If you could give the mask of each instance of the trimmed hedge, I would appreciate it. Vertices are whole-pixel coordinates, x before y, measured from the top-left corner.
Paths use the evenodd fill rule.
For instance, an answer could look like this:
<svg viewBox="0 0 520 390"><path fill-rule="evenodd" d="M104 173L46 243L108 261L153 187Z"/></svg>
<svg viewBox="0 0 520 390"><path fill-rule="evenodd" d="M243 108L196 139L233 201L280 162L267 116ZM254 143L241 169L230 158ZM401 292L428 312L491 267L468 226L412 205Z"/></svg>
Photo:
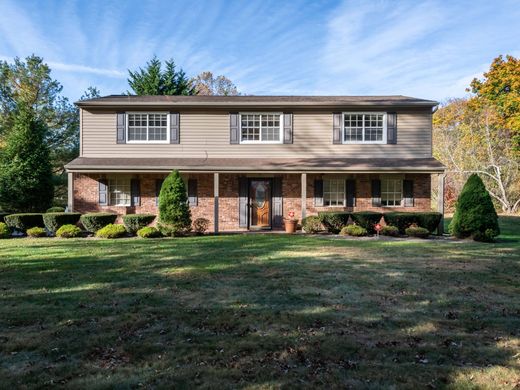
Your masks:
<svg viewBox="0 0 520 390"><path fill-rule="evenodd" d="M51 212L53 213L49 213L43 214L43 219L45 227L53 234L63 225L76 225L80 219L81 215L80 213Z"/></svg>
<svg viewBox="0 0 520 390"><path fill-rule="evenodd" d="M46 231L44 228L38 227L32 227L34 228L27 229L27 235L30 237L36 238L41 237L46 237L47 235Z"/></svg>
<svg viewBox="0 0 520 390"><path fill-rule="evenodd" d="M10 214L5 217L5 222L11 229L15 229L25 233L29 229L33 227L44 227L43 217L41 213L23 213L19 214Z"/></svg>
<svg viewBox="0 0 520 390"><path fill-rule="evenodd" d="M341 231L341 229L347 225L349 217L352 213L340 211L342 212L319 212L318 215L322 224L330 233L337 234Z"/></svg>
<svg viewBox="0 0 520 390"><path fill-rule="evenodd" d="M83 225L87 231L92 232L96 232L102 228L110 224L113 224L117 218L117 214L105 213L88 213L90 214L85 214L81 216L80 220Z"/></svg>
<svg viewBox="0 0 520 390"><path fill-rule="evenodd" d="M10 230L6 224L2 222L0 222L0 239L3 239L10 238L11 234Z"/></svg>
<svg viewBox="0 0 520 390"><path fill-rule="evenodd" d="M340 235L348 235L357 237L366 236L367 234L367 229L364 228L358 225L353 224L343 227L341 230Z"/></svg>
<svg viewBox="0 0 520 390"><path fill-rule="evenodd" d="M378 212L366 211L362 211L360 212L356 212L352 213L352 218L355 223L360 226L366 229L369 234L373 234L376 233L374 226L375 224L379 223L383 214Z"/></svg>
<svg viewBox="0 0 520 390"><path fill-rule="evenodd" d="M193 223L193 230L197 235L201 235L205 233L208 229L210 224L209 220L205 218L197 218Z"/></svg>
<svg viewBox="0 0 520 390"><path fill-rule="evenodd" d="M117 224L108 224L96 232L96 237L112 239L117 238L123 237L126 233L126 229L123 225Z"/></svg>
<svg viewBox="0 0 520 390"><path fill-rule="evenodd" d="M157 228L153 227L144 227L137 231L137 235L142 238L156 238L161 237L161 233L160 232Z"/></svg>
<svg viewBox="0 0 520 390"><path fill-rule="evenodd" d="M135 235L137 231L144 227L148 226L152 222L153 222L156 216L152 214L128 214L123 216L123 223L128 233Z"/></svg>
<svg viewBox="0 0 520 390"><path fill-rule="evenodd" d="M65 208L61 207L54 206L56 207L52 207L46 210L46 213L52 213L65 212Z"/></svg>
<svg viewBox="0 0 520 390"><path fill-rule="evenodd" d="M410 227L406 229L405 230L406 235L413 237L424 238L428 238L429 234L430 234L428 230L428 229L421 227Z"/></svg>
<svg viewBox="0 0 520 390"><path fill-rule="evenodd" d="M442 214L437 212L390 212L384 214L384 219L387 224L396 226L401 234L405 234L405 229L414 224L426 228L430 233L434 233L438 226L442 218Z"/></svg>
<svg viewBox="0 0 520 390"><path fill-rule="evenodd" d="M383 235L395 237L399 236L399 230L396 226L392 226L388 225L383 227L382 228L380 233Z"/></svg>
<svg viewBox="0 0 520 390"><path fill-rule="evenodd" d="M56 232L56 236L62 238L71 238L78 237L81 233L81 229L78 227L72 224L68 224L61 226Z"/></svg>
<svg viewBox="0 0 520 390"><path fill-rule="evenodd" d="M311 216L304 218L302 221L302 230L306 233L314 234L315 233L319 232L324 229L323 228L321 220L318 216Z"/></svg>

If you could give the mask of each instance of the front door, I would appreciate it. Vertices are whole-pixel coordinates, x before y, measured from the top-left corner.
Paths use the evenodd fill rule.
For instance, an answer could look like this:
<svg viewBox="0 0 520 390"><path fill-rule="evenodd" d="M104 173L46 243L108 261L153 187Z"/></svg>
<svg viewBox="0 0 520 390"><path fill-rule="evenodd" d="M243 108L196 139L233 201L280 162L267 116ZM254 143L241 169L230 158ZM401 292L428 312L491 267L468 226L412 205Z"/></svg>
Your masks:
<svg viewBox="0 0 520 390"><path fill-rule="evenodd" d="M271 228L271 180L253 179L250 182L249 196L251 208L250 223L251 228Z"/></svg>

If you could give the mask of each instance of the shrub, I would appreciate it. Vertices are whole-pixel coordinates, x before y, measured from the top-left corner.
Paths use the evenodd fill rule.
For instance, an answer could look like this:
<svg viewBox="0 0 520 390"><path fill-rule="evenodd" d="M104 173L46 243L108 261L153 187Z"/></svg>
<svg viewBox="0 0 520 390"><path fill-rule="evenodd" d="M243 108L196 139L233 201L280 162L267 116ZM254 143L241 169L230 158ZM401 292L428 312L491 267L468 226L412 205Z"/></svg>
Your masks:
<svg viewBox="0 0 520 390"><path fill-rule="evenodd" d="M22 214L13 214L5 216L5 222L11 229L15 229L25 233L29 228L34 227L44 227L43 219L42 214L38 213L24 213Z"/></svg>
<svg viewBox="0 0 520 390"><path fill-rule="evenodd" d="M399 229L395 226L388 225L383 227L382 228L380 233L383 235L396 237L399 236Z"/></svg>
<svg viewBox="0 0 520 390"><path fill-rule="evenodd" d="M302 228L305 233L308 233L313 234L318 232L322 230L323 228L322 223L320 217L316 216L311 216L304 218L302 221Z"/></svg>
<svg viewBox="0 0 520 390"><path fill-rule="evenodd" d="M46 213L60 213L65 212L65 208L56 206L54 207L52 207L46 210Z"/></svg>
<svg viewBox="0 0 520 390"><path fill-rule="evenodd" d="M208 229L210 224L209 220L205 218L197 218L193 223L193 229L195 233L201 235L205 233Z"/></svg>
<svg viewBox="0 0 520 390"><path fill-rule="evenodd" d="M158 226L161 232L165 235L175 236L184 235L191 230L191 212L189 208L187 194L185 185L178 171L172 171L165 179L161 188L159 199L159 222Z"/></svg>
<svg viewBox="0 0 520 390"><path fill-rule="evenodd" d="M137 231L146 226L150 224L155 219L155 215L149 214L129 214L123 216L123 222L126 229L128 233L132 234L136 234Z"/></svg>
<svg viewBox="0 0 520 390"><path fill-rule="evenodd" d="M364 228L358 225L352 224L353 225L348 225L342 228L340 232L341 235L347 235L354 236L358 237L367 235L367 229Z"/></svg>
<svg viewBox="0 0 520 390"><path fill-rule="evenodd" d="M62 225L56 232L56 236L62 238L71 238L78 237L81 233L81 229L78 227L72 224L65 224L67 225Z"/></svg>
<svg viewBox="0 0 520 390"><path fill-rule="evenodd" d="M11 234L10 231L10 230L6 224L2 222L0 222L0 239L2 239L9 238Z"/></svg>
<svg viewBox="0 0 520 390"><path fill-rule="evenodd" d="M363 211L359 212L352 213L352 218L355 223L360 226L366 229L369 234L374 234L375 232L374 225L380 222L383 213L367 211Z"/></svg>
<svg viewBox="0 0 520 390"><path fill-rule="evenodd" d="M420 226L426 228L430 233L434 233L438 227L442 218L442 214L437 212L416 212L417 218L416 223Z"/></svg>
<svg viewBox="0 0 520 390"><path fill-rule="evenodd" d="M460 194L456 204L456 210L449 227L450 232L455 236L459 238L473 237L475 239L480 240L484 239L488 240L492 240L500 234L497 215L490 196L481 179L476 173L469 177Z"/></svg>
<svg viewBox="0 0 520 390"><path fill-rule="evenodd" d="M113 239L122 237L126 234L126 230L124 226L119 224L113 224L111 223L96 231L96 237Z"/></svg>
<svg viewBox="0 0 520 390"><path fill-rule="evenodd" d="M318 215L322 224L330 233L337 234L340 232L343 227L347 225L349 218L351 214L348 212L320 212Z"/></svg>
<svg viewBox="0 0 520 390"><path fill-rule="evenodd" d="M63 225L73 225L77 224L82 214L77 213L53 212L49 213L43 214L43 221L46 228L53 234Z"/></svg>
<svg viewBox="0 0 520 390"><path fill-rule="evenodd" d="M96 232L102 228L106 226L115 222L117 215L109 213L88 213L90 214L85 214L81 216L80 220L83 225L87 231L92 232Z"/></svg>
<svg viewBox="0 0 520 390"><path fill-rule="evenodd" d="M495 236L494 230L492 229L485 229L487 230L483 233L479 232L474 233L472 237L475 241L486 242L494 242Z"/></svg>
<svg viewBox="0 0 520 390"><path fill-rule="evenodd" d="M4 223L5 221L5 217L10 214L8 213L0 212L0 223Z"/></svg>
<svg viewBox="0 0 520 390"><path fill-rule="evenodd" d="M160 232L157 228L153 227L147 227L149 226L141 228L137 231L137 235L142 238L154 238L162 236Z"/></svg>
<svg viewBox="0 0 520 390"><path fill-rule="evenodd" d="M384 219L387 224L394 226L398 228L399 233L405 234L405 230L413 224L418 223L416 214L412 212L390 212L384 214Z"/></svg>
<svg viewBox="0 0 520 390"><path fill-rule="evenodd" d="M412 237L424 238L428 238L429 234L430 234L428 230L428 229L425 228L412 226L413 227L406 228L405 230L405 234Z"/></svg>
<svg viewBox="0 0 520 390"><path fill-rule="evenodd" d="M34 228L27 229L27 235L30 237L36 238L39 237L46 237L47 235L46 231L44 228L38 227L32 227Z"/></svg>

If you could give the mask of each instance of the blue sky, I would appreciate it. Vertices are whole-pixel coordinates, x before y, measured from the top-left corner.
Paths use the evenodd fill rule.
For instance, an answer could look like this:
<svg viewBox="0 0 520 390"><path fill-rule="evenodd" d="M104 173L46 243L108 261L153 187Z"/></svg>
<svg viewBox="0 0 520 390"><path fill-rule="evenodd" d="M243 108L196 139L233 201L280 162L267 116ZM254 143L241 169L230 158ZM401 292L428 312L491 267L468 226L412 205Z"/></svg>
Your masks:
<svg viewBox="0 0 520 390"><path fill-rule="evenodd" d="M66 96L74 100L90 85L98 87L103 95L127 91L127 70L141 66L155 54L162 59L172 58L191 76L206 70L225 75L235 82L241 92L249 94L361 95L400 94L440 100L464 95L470 80L485 71L494 57L500 54L520 55L520 0L486 1L297 1L241 1L219 0L197 1L109 1L105 0L63 1L0 0L0 59L11 61L15 56L24 57L33 53L43 57L53 70L53 76L61 82Z"/></svg>

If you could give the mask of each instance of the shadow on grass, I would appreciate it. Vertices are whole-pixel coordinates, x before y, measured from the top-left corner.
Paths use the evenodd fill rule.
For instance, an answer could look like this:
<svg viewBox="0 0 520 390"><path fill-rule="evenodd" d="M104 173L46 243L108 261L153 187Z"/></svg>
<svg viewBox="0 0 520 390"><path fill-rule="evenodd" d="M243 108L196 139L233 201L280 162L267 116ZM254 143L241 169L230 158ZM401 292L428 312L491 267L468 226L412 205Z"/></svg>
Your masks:
<svg viewBox="0 0 520 390"><path fill-rule="evenodd" d="M72 387L100 387L175 386L238 387L254 384L266 386L317 387L349 386L371 388L401 386L413 388L452 385L460 372L504 366L508 375L515 371L515 344L510 341L520 330L519 279L519 255L509 243L485 244L480 243L333 241L304 237L238 235L171 240L73 241L43 240L0 248L0 375L8 386L41 387L52 383Z"/></svg>

